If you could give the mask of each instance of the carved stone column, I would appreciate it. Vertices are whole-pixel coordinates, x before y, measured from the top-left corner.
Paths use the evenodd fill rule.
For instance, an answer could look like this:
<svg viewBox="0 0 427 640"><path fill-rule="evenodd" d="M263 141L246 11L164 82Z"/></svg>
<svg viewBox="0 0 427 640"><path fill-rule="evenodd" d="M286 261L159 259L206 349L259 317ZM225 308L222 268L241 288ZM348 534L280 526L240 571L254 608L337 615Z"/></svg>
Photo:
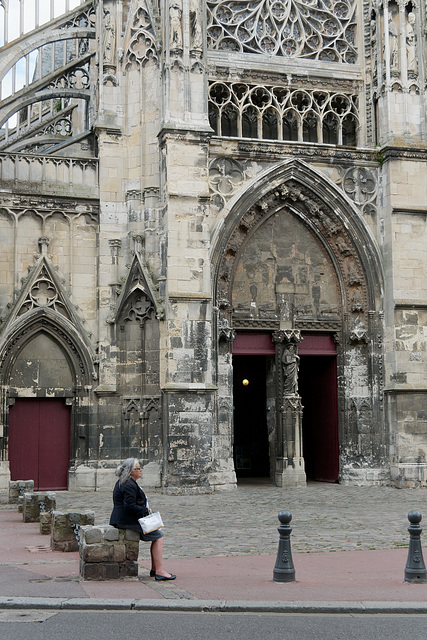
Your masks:
<svg viewBox="0 0 427 640"><path fill-rule="evenodd" d="M302 408L301 398L298 393L298 381L299 359L297 351L297 343L301 341L301 336L298 330L291 329L287 330L281 330L273 334L273 340L276 345L276 360L278 403L279 409L277 413L277 439L275 481L277 487L302 487L306 485L306 478L303 455L302 432Z"/></svg>

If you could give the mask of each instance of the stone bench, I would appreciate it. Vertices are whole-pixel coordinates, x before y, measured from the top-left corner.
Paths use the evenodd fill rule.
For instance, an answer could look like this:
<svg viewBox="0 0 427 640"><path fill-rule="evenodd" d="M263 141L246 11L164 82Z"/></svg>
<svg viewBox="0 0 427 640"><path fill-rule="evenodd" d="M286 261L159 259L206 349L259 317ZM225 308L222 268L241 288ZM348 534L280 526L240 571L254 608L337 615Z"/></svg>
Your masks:
<svg viewBox="0 0 427 640"><path fill-rule="evenodd" d="M95 515L94 511L87 510L83 512L63 512L54 510L52 513L51 547L53 551L70 552L79 551L80 531L81 526L94 525Z"/></svg>
<svg viewBox="0 0 427 640"><path fill-rule="evenodd" d="M56 493L52 492L34 492L32 493L24 493L23 508L23 521L27 523L32 522L40 522L40 513L51 513L56 507ZM49 520L49 517L45 519Z"/></svg>
<svg viewBox="0 0 427 640"><path fill-rule="evenodd" d="M85 580L112 580L138 576L138 558L140 537L138 533L130 529L122 530L106 524L97 526L81 526L80 531L80 577Z"/></svg>

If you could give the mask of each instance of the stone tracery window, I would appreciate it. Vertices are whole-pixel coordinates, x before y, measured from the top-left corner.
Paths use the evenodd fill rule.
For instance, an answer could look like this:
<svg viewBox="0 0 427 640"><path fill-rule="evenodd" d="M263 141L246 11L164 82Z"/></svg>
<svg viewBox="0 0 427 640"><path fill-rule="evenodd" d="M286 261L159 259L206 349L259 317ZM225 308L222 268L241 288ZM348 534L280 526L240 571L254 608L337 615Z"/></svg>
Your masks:
<svg viewBox="0 0 427 640"><path fill-rule="evenodd" d="M239 82L233 83L213 82L210 87L209 98L209 116L211 126L217 135L228 137L240 137L271 140L281 140L357 146L358 110L357 96L345 93L335 93L317 90L309 91L297 89L292 90L286 87L251 85Z"/></svg>
<svg viewBox="0 0 427 640"><path fill-rule="evenodd" d="M288 109L284 114L282 121L282 125L283 139L291 141L298 141L298 128L299 130L297 114L293 109Z"/></svg>
<svg viewBox="0 0 427 640"><path fill-rule="evenodd" d="M208 48L221 51L257 53L293 58L299 57L334 62L353 64L357 61L357 51L355 46L356 26L356 0L251 0L244 2L237 0L208 0Z"/></svg>
<svg viewBox="0 0 427 640"><path fill-rule="evenodd" d="M324 116L323 122L323 129L322 127L323 135L323 142L327 144L338 144L338 118L333 113L329 112Z"/></svg>
<svg viewBox="0 0 427 640"><path fill-rule="evenodd" d="M303 139L305 142L318 143L318 133L319 123L318 119L313 111L309 111L306 115L303 121Z"/></svg>
<svg viewBox="0 0 427 640"><path fill-rule="evenodd" d="M279 138L278 123L278 116L277 111L273 108L269 108L264 111L262 123L263 127L262 134L263 139L269 139L276 140Z"/></svg>

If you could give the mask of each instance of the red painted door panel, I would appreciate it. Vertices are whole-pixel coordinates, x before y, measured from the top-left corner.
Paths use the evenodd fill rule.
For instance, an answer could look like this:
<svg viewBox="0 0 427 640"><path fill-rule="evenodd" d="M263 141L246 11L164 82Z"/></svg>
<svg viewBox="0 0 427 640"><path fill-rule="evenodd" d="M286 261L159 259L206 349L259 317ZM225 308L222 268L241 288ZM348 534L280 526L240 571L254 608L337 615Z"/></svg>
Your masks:
<svg viewBox="0 0 427 640"><path fill-rule="evenodd" d="M70 407L66 406L64 400L56 399L17 399L9 412L9 456L11 476L11 480L24 480L33 479L36 490L62 490L67 489L70 451Z"/></svg>
<svg viewBox="0 0 427 640"><path fill-rule="evenodd" d="M299 391L302 398L303 410L303 453L305 461L307 479L323 482L337 482L339 474L339 453L338 428L336 356L301 356L299 384Z"/></svg>

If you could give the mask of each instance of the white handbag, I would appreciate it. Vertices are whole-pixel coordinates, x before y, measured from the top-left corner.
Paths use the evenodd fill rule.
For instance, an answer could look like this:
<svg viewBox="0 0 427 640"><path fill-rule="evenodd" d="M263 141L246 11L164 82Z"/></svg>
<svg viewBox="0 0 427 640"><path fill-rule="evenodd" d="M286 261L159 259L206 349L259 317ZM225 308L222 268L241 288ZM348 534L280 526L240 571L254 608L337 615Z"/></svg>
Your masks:
<svg viewBox="0 0 427 640"><path fill-rule="evenodd" d="M149 533L158 529L159 529L165 526L162 520L161 516L159 512L155 512L143 517L138 519L144 534Z"/></svg>

